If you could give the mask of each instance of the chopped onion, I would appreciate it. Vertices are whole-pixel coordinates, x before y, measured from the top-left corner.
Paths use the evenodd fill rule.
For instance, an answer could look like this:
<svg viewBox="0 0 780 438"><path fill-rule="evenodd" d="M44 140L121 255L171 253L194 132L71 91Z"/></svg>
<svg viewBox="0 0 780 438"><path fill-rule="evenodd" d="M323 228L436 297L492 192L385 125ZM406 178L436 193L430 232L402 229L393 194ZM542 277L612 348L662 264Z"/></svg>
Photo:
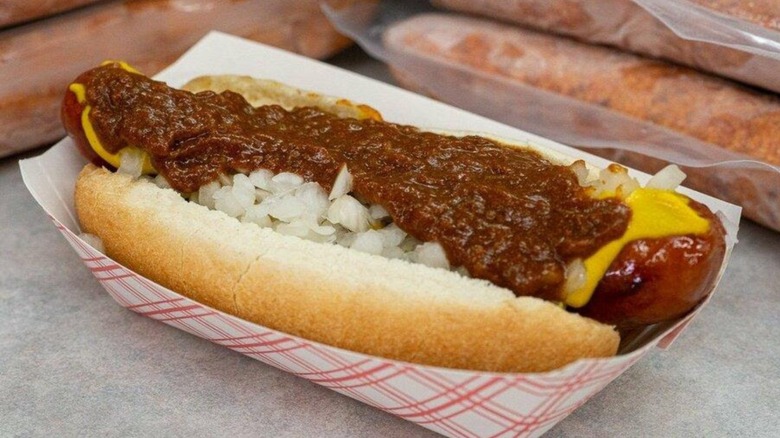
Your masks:
<svg viewBox="0 0 780 438"><path fill-rule="evenodd" d="M383 245L386 247L398 247L407 235L407 233L399 228L395 223L391 223L391 224L378 230L383 240Z"/></svg>
<svg viewBox="0 0 780 438"><path fill-rule="evenodd" d="M393 258L423 263L429 266L449 269L449 263L440 245L436 243L424 243L409 235L390 220L387 210L378 205L372 205L348 193L352 190L351 176L344 165L329 195L318 183L304 181L299 175L288 173L273 174L270 170L260 170L252 172L248 175L238 174L231 176L221 174L219 180L203 185L197 192L190 194L190 200L221 211L246 223L254 223L261 227L272 228L279 233L319 242L333 243L367 253ZM378 229L373 229L372 225L380 226L385 219L391 223ZM334 193L339 196L329 200Z"/></svg>
<svg viewBox="0 0 780 438"><path fill-rule="evenodd" d="M286 195L278 198L278 202L273 203L270 208L269 215L282 221L286 222L290 222L299 217L306 211L306 205L301 200L291 195Z"/></svg>
<svg viewBox="0 0 780 438"><path fill-rule="evenodd" d="M362 232L367 231L370 227L370 216L366 207L361 204L358 200L348 195L343 195L333 201L327 212L327 219L334 224L340 224L351 231L358 232Z"/></svg>
<svg viewBox="0 0 780 438"><path fill-rule="evenodd" d="M604 193L614 194L621 198L625 198L634 190L640 186L636 179L629 176L628 171L625 167L616 164L612 164L599 172L599 179L588 182L589 185L595 188L594 196L598 196Z"/></svg>
<svg viewBox="0 0 780 438"><path fill-rule="evenodd" d="M416 255L416 261L427 266L431 267L449 269L450 265L442 246L436 242L426 242L414 248L414 252Z"/></svg>
<svg viewBox="0 0 780 438"><path fill-rule="evenodd" d="M159 174L154 177L154 182L158 187L166 189L170 189L172 187L171 186L165 177L164 177L160 174Z"/></svg>
<svg viewBox="0 0 780 438"><path fill-rule="evenodd" d="M295 220L287 224L283 222L277 224L274 230L282 234L291 235L299 237L306 237L310 230L308 226L304 221L300 220Z"/></svg>
<svg viewBox="0 0 780 438"><path fill-rule="evenodd" d="M669 190L674 190L683 182L687 175L675 165L668 165L655 174L647 183L644 187L649 188Z"/></svg>
<svg viewBox="0 0 780 438"><path fill-rule="evenodd" d="M369 207L369 213L371 218L375 220L379 220L391 217L390 216L386 209L380 205L374 204Z"/></svg>
<svg viewBox="0 0 780 438"><path fill-rule="evenodd" d="M328 197L324 189L318 184L313 182L309 182L298 187L295 191L294 196L302 202L306 207L306 211L319 219L324 217L330 204Z"/></svg>
<svg viewBox="0 0 780 438"><path fill-rule="evenodd" d="M128 174L135 179L139 178L143 172L143 165L145 154L142 150L131 147L126 147L119 152L120 167L116 170L120 173Z"/></svg>
<svg viewBox="0 0 780 438"><path fill-rule="evenodd" d="M232 193L238 203L245 209L255 203L256 196L255 195L255 188L247 176L242 174L236 174L233 178Z"/></svg>
<svg viewBox="0 0 780 438"><path fill-rule="evenodd" d="M383 248L383 240L381 234L375 230L369 230L358 234L354 241L351 243L350 248L363 252L376 255L382 254Z"/></svg>
<svg viewBox="0 0 780 438"><path fill-rule="evenodd" d="M288 172L283 172L276 175L271 178L271 191L276 194L281 193L285 193L293 190L302 185L304 181L302 177L296 174Z"/></svg>
<svg viewBox="0 0 780 438"><path fill-rule="evenodd" d="M262 227L272 227L272 221L271 217L267 213L267 209L258 204L256 204L247 208L245 214L241 217L242 222L249 222L254 223Z"/></svg>
<svg viewBox="0 0 780 438"><path fill-rule="evenodd" d="M587 168L586 164L584 160L578 160L573 162L569 167L574 173L577 178L579 185L584 187L587 186L589 172Z"/></svg>
<svg viewBox="0 0 780 438"><path fill-rule="evenodd" d="M249 179L255 187L262 190L267 192L271 192L272 185L271 184L271 180L274 175L270 170L264 169L259 169L261 170L254 171L249 174Z"/></svg>
<svg viewBox="0 0 780 438"><path fill-rule="evenodd" d="M565 281L563 287L563 291L565 295L572 293L585 285L587 277L587 272L583 260L579 258L577 258L568 263L565 269Z"/></svg>
<svg viewBox="0 0 780 438"><path fill-rule="evenodd" d="M328 196L328 200L334 200L342 196L347 194L352 191L352 177L348 170L346 164L341 167L341 168L334 182L333 186L329 195Z"/></svg>
<svg viewBox="0 0 780 438"><path fill-rule="evenodd" d="M198 203L207 207L211 209L215 209L215 205L214 194L219 190L221 186L218 181L213 181L200 187L198 193Z"/></svg>
<svg viewBox="0 0 780 438"><path fill-rule="evenodd" d="M245 209L241 204L236 196L235 196L231 186L223 186L213 194L215 208L218 210L223 212L232 217L238 217L244 214Z"/></svg>
<svg viewBox="0 0 780 438"><path fill-rule="evenodd" d="M325 225L313 225L309 224L310 230L316 234L324 236L330 236L335 234L336 230L335 226Z"/></svg>
<svg viewBox="0 0 780 438"><path fill-rule="evenodd" d="M399 247L384 247L381 253L383 257L394 259L403 259L405 256L405 252Z"/></svg>

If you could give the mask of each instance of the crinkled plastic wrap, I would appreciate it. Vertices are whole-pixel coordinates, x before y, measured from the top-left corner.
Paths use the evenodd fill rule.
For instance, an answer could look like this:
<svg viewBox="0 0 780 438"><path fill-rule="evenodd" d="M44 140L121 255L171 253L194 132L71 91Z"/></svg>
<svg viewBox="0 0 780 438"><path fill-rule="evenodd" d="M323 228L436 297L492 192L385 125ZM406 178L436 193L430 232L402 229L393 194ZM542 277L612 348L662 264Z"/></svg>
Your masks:
<svg viewBox="0 0 780 438"><path fill-rule="evenodd" d="M583 149L652 173L670 161L683 167L689 177L685 185L743 206L745 216L780 231L780 148L780 99L774 94L751 89L723 79L611 49L599 47L484 19L442 14L442 24L427 22L430 8L416 2L385 2L376 10L359 7L345 9L325 8L332 22L377 57L389 63L397 79L407 87L461 107L560 142Z"/></svg>
<svg viewBox="0 0 780 438"><path fill-rule="evenodd" d="M0 31L0 106L0 157L57 140L64 135L59 118L59 106L64 87L79 73L107 59L123 59L148 75L155 73L181 55L186 49L211 30L221 30L316 58L325 58L347 46L351 42L335 31L321 12L317 0L122 0L104 2L54 17ZM341 3L359 2L363 0L342 0Z"/></svg>
<svg viewBox="0 0 780 438"><path fill-rule="evenodd" d="M662 58L775 91L780 92L780 81L777 73L780 68L780 2L773 0L740 1L730 0L468 0L431 0L434 4L452 10L479 14L577 38L588 42L611 45L641 54Z"/></svg>

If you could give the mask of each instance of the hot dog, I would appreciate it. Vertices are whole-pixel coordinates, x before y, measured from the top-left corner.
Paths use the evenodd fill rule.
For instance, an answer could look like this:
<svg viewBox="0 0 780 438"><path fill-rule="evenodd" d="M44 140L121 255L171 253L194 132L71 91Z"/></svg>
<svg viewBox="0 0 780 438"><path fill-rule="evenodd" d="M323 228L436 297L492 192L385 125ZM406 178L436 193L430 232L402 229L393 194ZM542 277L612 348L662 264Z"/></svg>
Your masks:
<svg viewBox="0 0 780 438"><path fill-rule="evenodd" d="M551 369L581 358L615 354L620 337L611 324L627 327L666 320L684 314L710 291L725 251L723 227L708 209L668 190L640 188L617 166L601 173L612 182L594 185L585 163L483 137L446 135L381 121L375 110L273 86L275 101L294 106L305 100L314 106L285 109L277 105L252 106L238 94L173 90L120 65L110 64L81 74L66 93L62 111L63 123L76 142L109 162L119 156L136 160L136 174L147 166L176 191L161 189L147 181L88 165L76 187L76 207L83 230L101 237L108 254L155 281L209 305L254 322L320 342L380 356L441 366L498 371L538 371ZM299 235L340 243L376 254L456 267L454 272L289 237L270 230L294 232L307 218L305 206L296 217L290 196L308 198L314 190L333 199ZM386 236L377 251L371 251L370 235L409 235L417 242L397 242L397 249L385 251ZM251 99L255 81L228 77L203 79L190 87L221 88L214 82L251 83L242 93ZM690 260L683 274L668 276L673 266L653 267L663 258ZM644 293L655 289L687 297L670 306ZM281 223L241 224L229 215L249 222L267 213ZM335 226L353 231L351 243L333 234ZM596 316L606 324L563 309L567 306ZM212 212L188 200L215 205L226 214ZM677 220L659 219L669 207L677 210ZM349 208L359 202L370 206L362 216ZM402 252L405 244L416 245L414 258ZM271 206L254 205L254 198L271 199ZM247 186L252 199L246 204L241 186ZM347 118L332 114L351 107ZM622 306L623 315L603 311ZM593 292L605 298L588 302ZM603 282L601 276L627 281ZM640 296L641 307L629 301Z"/></svg>

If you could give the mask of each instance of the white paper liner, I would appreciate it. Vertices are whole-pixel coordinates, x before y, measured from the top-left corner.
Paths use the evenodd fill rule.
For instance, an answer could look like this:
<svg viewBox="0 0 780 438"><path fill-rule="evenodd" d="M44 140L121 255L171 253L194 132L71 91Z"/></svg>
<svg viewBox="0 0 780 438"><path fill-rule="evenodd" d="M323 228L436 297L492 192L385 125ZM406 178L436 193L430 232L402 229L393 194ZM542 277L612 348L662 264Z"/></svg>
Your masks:
<svg viewBox="0 0 780 438"><path fill-rule="evenodd" d="M394 361L343 350L292 336L236 318L193 301L163 287L118 264L81 240L73 206L73 186L78 173L85 163L69 139L65 139L40 156L20 162L22 176L26 186L85 264L114 299L123 307L229 348L447 436L456 437L498 436L539 436L586 401L657 345L666 345L679 335L698 310L675 323L640 334L633 340L629 352L612 358L581 360L552 372L527 374L503 374L446 369ZM369 103L379 109L388 120L455 130L467 127L547 147L604 166L604 161L575 150L370 79L286 52L219 33L211 33L159 77L174 86L200 74L235 73L281 80L298 87ZM706 196L686 191L689 195L719 211L727 218L730 236L736 236L740 208ZM648 176L636 173L642 181ZM725 261L732 251L730 243Z"/></svg>

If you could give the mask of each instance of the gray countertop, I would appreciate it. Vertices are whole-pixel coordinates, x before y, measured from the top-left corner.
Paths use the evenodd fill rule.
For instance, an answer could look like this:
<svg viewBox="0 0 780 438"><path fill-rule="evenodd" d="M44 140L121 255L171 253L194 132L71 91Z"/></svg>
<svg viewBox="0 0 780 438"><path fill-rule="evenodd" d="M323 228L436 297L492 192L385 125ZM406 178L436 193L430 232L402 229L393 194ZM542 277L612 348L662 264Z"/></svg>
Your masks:
<svg viewBox="0 0 780 438"><path fill-rule="evenodd" d="M432 432L239 354L121 308L104 292L23 186L17 162L23 155L0 159L0 241L3 245L0 263L0 436L377 436L434 436ZM547 436L779 436L780 422L780 234L744 220L731 263L711 302L668 351L654 351L549 432ZM351 49L331 62L386 81L392 81L383 65L368 59L359 49Z"/></svg>

